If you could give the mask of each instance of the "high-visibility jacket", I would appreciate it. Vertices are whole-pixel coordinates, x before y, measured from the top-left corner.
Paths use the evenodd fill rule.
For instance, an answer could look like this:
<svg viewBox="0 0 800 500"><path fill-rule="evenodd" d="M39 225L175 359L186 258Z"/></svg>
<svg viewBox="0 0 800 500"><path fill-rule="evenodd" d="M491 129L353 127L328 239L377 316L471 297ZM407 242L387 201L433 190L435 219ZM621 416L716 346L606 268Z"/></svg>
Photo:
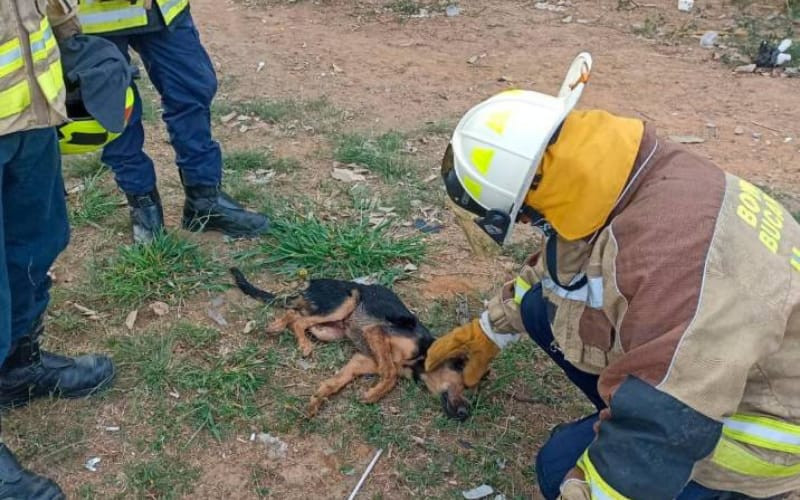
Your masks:
<svg viewBox="0 0 800 500"><path fill-rule="evenodd" d="M65 88L56 36L63 38L79 32L79 25L75 17L76 5L70 0L0 0L0 135L31 129L58 125L67 120L65 105Z"/></svg>
<svg viewBox="0 0 800 500"><path fill-rule="evenodd" d="M79 15L84 34L109 34L120 31L146 27L150 21L143 0L137 0L133 3L129 0L80 0ZM164 21L168 25L182 12L189 6L189 0L154 0L155 6L159 9Z"/></svg>
<svg viewBox="0 0 800 500"><path fill-rule="evenodd" d="M527 291L535 284L541 284L555 340L553 347L580 369L599 375L598 392L609 407L601 413L596 437L562 485L563 499L674 499L690 480L716 490L740 492L758 499L800 490L800 225L784 207L767 193L680 146L660 140L648 124L626 187L607 223L594 238L572 242L552 234L541 253L532 256L517 277L490 301L480 323L491 338L525 331L520 309Z"/></svg>

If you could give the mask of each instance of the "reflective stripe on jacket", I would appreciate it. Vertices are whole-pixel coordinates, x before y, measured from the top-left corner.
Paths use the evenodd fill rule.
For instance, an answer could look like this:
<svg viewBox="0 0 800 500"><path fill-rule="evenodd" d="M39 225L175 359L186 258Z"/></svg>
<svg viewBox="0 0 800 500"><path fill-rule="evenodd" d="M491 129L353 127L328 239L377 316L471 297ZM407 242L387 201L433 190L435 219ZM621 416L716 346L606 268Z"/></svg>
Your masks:
<svg viewBox="0 0 800 500"><path fill-rule="evenodd" d="M65 90L58 46L51 22L55 26L62 27L74 18L74 6L67 0L0 0L0 135L31 129L58 125L66 121ZM77 23L73 21L74 25L69 32L77 31Z"/></svg>
<svg viewBox="0 0 800 500"><path fill-rule="evenodd" d="M144 6L143 0L136 0L133 4L128 0L81 0L79 8L79 18L85 34L110 34L115 32L143 27L148 25L149 20L147 11ZM166 25L170 24L176 17L188 7L190 0L155 0Z"/></svg>

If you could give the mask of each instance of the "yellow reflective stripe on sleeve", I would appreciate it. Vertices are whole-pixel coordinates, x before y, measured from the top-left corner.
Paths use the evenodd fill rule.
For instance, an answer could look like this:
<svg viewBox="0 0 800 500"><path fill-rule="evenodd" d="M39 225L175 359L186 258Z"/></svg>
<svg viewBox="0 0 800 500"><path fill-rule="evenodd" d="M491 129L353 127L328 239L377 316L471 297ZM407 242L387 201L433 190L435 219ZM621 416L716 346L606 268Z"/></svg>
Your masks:
<svg viewBox="0 0 800 500"><path fill-rule="evenodd" d="M57 60L49 66L49 68L43 73L37 76L38 83L48 102L53 102L59 95L59 94L64 87L63 75L60 61Z"/></svg>
<svg viewBox="0 0 800 500"><path fill-rule="evenodd" d="M602 477L595 468L590 459L587 450L581 457L577 465L584 473L585 479L589 485L591 492L591 496L592 500L628 500L628 498L614 490Z"/></svg>
<svg viewBox="0 0 800 500"><path fill-rule="evenodd" d="M734 440L777 451L800 454L800 426L766 417L750 415L738 414L724 420L723 434Z"/></svg>
<svg viewBox="0 0 800 500"><path fill-rule="evenodd" d="M27 80L22 81L6 90L0 92L0 119L8 117L23 112L31 103L31 95Z"/></svg>
<svg viewBox="0 0 800 500"><path fill-rule="evenodd" d="M113 32L120 30L145 26L148 22L146 10L141 4L131 6L129 2L125 0L87 3L80 6L79 17L82 26L83 32L88 34Z"/></svg>
<svg viewBox="0 0 800 500"><path fill-rule="evenodd" d="M166 0L168 1L157 0L166 24L169 25L177 15L181 13L189 4L189 0Z"/></svg>
<svg viewBox="0 0 800 500"><path fill-rule="evenodd" d="M712 461L719 466L743 475L770 478L775 478L788 477L800 475L800 464L788 465L775 464L764 460L752 454L745 449L723 437L719 442L712 456Z"/></svg>
<svg viewBox="0 0 800 500"><path fill-rule="evenodd" d="M30 35L30 44L33 62L37 62L46 59L48 56L56 46L56 41L49 24L47 18L43 18L39 30Z"/></svg>
<svg viewBox="0 0 800 500"><path fill-rule="evenodd" d="M522 277L518 276L515 281L514 288L514 302L520 305L524 296L531 288L531 284L525 281Z"/></svg>
<svg viewBox="0 0 800 500"><path fill-rule="evenodd" d="M23 67L24 63L20 42L18 38L14 39L1 45L0 46L0 77L3 77Z"/></svg>

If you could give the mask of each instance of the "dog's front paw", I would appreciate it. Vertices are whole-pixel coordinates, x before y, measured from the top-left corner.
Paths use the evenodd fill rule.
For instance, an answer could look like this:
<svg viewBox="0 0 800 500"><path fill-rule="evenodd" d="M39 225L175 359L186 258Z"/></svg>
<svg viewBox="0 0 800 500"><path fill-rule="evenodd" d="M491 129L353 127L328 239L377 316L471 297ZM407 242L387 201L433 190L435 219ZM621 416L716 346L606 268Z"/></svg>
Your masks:
<svg viewBox="0 0 800 500"><path fill-rule="evenodd" d="M362 394L360 399L362 403L367 404L372 404L377 402L381 398L381 394L377 392L372 390L368 390Z"/></svg>
<svg viewBox="0 0 800 500"><path fill-rule="evenodd" d="M301 352L303 357L310 357L313 352L313 345L309 343L310 344L305 344L300 346Z"/></svg>
<svg viewBox="0 0 800 500"><path fill-rule="evenodd" d="M277 334L283 331L287 327L284 323L276 320L266 326L265 332L268 334Z"/></svg>
<svg viewBox="0 0 800 500"><path fill-rule="evenodd" d="M306 414L308 418L314 417L318 412L320 407L324 400L324 399L313 395L307 407Z"/></svg>

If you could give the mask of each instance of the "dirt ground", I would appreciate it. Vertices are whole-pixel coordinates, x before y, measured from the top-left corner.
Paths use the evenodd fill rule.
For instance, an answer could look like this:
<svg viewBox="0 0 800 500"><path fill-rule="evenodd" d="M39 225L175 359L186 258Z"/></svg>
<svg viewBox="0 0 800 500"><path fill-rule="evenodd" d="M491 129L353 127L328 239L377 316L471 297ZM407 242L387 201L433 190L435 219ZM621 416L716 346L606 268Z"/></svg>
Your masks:
<svg viewBox="0 0 800 500"><path fill-rule="evenodd" d="M714 29L733 41L740 6L718 1L697 0L693 13L679 13L671 1L652 4L599 0L552 3L554 11L537 8L532 1L460 1L461 14L448 18L435 3L424 16L402 13L413 2L359 1L288 2L192 0L192 13L220 79L219 104L261 100L305 102L323 98L337 113L332 124L306 120L233 127L214 114L214 129L226 152L262 147L299 161L296 169L279 174L268 188L286 199L309 197L319 217L330 220L338 214L325 211L339 191L330 187L330 132L353 131L370 134L399 129L409 137L408 152L422 180L436 173L449 128L471 105L510 86L556 93L570 59L580 50L591 50L595 69L580 105L643 118L657 127L662 136L698 136L705 142L686 146L733 172L768 188L795 213L800 209L800 79L774 74L738 74L698 43L699 34ZM460 492L487 482L509 498L537 498L532 459L554 424L586 413L587 408L540 354L528 348L508 355L492 375L492 389L475 394L477 412L471 423L460 426L442 420L436 402L409 382L373 408L356 403L357 390L347 389L320 416L320 424L302 423L296 412L319 381L347 360L338 346L326 348L310 370L299 361L289 338L268 339L258 334L269 313L230 290L223 295L226 326L212 322L205 310L214 293L202 291L170 305L170 313L162 319L142 304L132 333L123 325L130 309L120 310L111 299L91 295L97 258L113 254L127 242L126 209L117 193L113 213L101 222L75 227L72 244L57 264L49 345L75 353L91 349L117 353L120 343L152 348L150 333L169 330L178 321L200 324L217 332L203 366L256 342L255 363L277 366L258 393L259 405L245 406L222 435L173 422L187 395L170 385L161 393L149 391L145 363L122 363L118 387L95 401L45 401L3 416L4 438L34 470L57 479L72 498L346 498L379 445L385 451L358 498L459 498ZM415 278L398 283L397 288L415 309L436 317L434 305L449 308L467 296L472 314L513 272L520 255L475 256L451 214L442 205L432 211L444 230L426 237L431 247ZM182 193L163 125L157 118L148 122L147 148L157 163L168 226L179 226ZM224 261L248 244L230 243L215 235L185 236ZM285 457L270 457L254 435L268 431L288 443ZM167 369L197 353L180 339L173 345ZM785 2L764 2L749 14L759 16L781 9ZM405 185L385 185L368 179L368 189L385 194ZM83 297L100 316L82 314L72 305ZM265 286L290 286L287 280L268 275L257 280ZM95 473L86 469L83 462L92 457L102 458ZM269 361L267 346L287 358ZM531 250L529 240L521 238L521 256ZM242 333L250 320L258 325L254 332ZM438 332L455 325L443 319ZM80 181L68 174L68 188ZM427 188L436 192L438 179Z"/></svg>

